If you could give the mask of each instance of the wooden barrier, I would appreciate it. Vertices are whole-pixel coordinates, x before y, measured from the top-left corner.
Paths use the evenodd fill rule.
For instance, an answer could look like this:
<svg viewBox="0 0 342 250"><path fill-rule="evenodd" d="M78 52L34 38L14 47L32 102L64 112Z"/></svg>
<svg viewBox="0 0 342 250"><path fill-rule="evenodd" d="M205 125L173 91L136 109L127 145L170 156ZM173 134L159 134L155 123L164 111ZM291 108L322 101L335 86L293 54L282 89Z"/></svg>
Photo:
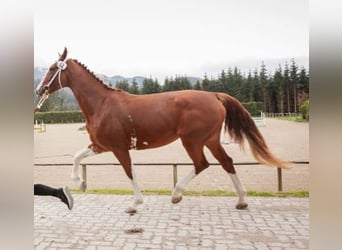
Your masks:
<svg viewBox="0 0 342 250"><path fill-rule="evenodd" d="M191 166L194 164L190 163L135 163L134 166L172 166L173 168L173 181L174 187L178 181L178 174L177 172L178 166ZM82 169L82 177L87 183L87 166L121 166L121 164L117 163L83 163L82 165L81 163ZM283 191L282 168L276 168L277 174L277 183L278 191L281 192ZM73 164L69 163L57 163L53 164L43 163L37 163L33 165L36 166L73 166ZM260 163L256 162L241 162L239 163L234 163L234 166L244 165L261 165ZM308 165L310 161L291 161L291 163L299 165ZM210 163L211 166L220 166L220 164L218 163Z"/></svg>

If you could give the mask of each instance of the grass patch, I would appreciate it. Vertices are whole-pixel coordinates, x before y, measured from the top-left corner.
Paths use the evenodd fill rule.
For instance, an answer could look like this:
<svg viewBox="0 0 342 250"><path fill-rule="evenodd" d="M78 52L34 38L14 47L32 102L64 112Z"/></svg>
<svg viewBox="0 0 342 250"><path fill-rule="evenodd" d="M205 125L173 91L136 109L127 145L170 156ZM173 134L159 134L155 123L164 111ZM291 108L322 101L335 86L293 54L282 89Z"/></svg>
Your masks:
<svg viewBox="0 0 342 250"><path fill-rule="evenodd" d="M309 192L304 190L288 192L273 192L269 191L265 192L251 190L247 192L247 196L256 197L297 197L301 198L305 197L309 197ZM200 191L190 190L186 190L182 193L186 196L207 196L211 197L218 196L236 196L236 193L231 191L217 190L208 190ZM106 195L110 194L117 195L133 195L133 191L126 189L92 189L87 191L84 193L91 194L101 194ZM171 195L172 190L157 189L147 189L142 191L143 195ZM83 194L82 190L76 189L71 189L72 193L77 194Z"/></svg>
<svg viewBox="0 0 342 250"><path fill-rule="evenodd" d="M309 197L309 192L307 191L301 190L301 191L283 192L266 192L252 191L248 191L247 194L249 196L266 197L298 197L300 198Z"/></svg>
<svg viewBox="0 0 342 250"><path fill-rule="evenodd" d="M303 118L300 114L299 116L284 116L274 117L274 118L282 120L292 121L299 122L309 122L308 120L304 119Z"/></svg>

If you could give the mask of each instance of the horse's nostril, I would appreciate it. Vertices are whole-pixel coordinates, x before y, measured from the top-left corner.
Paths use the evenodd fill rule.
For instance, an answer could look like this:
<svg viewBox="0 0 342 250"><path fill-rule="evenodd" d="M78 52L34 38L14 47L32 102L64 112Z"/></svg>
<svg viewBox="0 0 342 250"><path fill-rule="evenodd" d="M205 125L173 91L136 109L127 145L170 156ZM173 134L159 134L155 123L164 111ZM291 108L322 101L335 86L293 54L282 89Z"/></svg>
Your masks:
<svg viewBox="0 0 342 250"><path fill-rule="evenodd" d="M41 96L43 95L46 90L48 90L48 88L49 87L45 86L41 88L36 90L35 93L36 91L36 95Z"/></svg>

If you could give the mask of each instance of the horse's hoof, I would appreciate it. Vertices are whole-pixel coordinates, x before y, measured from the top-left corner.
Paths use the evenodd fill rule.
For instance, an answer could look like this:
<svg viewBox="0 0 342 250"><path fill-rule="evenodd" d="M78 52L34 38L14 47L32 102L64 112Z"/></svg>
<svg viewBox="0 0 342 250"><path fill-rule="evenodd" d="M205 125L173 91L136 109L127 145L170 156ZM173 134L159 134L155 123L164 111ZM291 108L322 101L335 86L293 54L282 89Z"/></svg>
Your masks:
<svg viewBox="0 0 342 250"><path fill-rule="evenodd" d="M137 214L137 209L133 208L128 208L124 211L127 213L131 215L135 214L136 212Z"/></svg>
<svg viewBox="0 0 342 250"><path fill-rule="evenodd" d="M172 199L172 203L175 204L179 203L182 199L182 196L178 196L180 197L173 197Z"/></svg>
<svg viewBox="0 0 342 250"><path fill-rule="evenodd" d="M247 208L248 206L248 204L246 203L240 203L236 205L236 209L242 210Z"/></svg>
<svg viewBox="0 0 342 250"><path fill-rule="evenodd" d="M80 188L84 193L86 191L87 187L87 185L85 181L82 181L80 184Z"/></svg>

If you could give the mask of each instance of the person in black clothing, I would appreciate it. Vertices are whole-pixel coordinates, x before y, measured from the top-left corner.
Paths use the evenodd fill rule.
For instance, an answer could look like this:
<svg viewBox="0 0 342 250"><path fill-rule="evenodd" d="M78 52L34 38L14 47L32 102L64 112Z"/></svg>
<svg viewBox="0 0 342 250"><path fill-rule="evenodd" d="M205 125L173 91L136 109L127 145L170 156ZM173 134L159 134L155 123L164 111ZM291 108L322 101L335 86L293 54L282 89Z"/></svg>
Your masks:
<svg viewBox="0 0 342 250"><path fill-rule="evenodd" d="M73 206L73 198L67 186L65 186L62 188L58 188L58 189L48 186L41 184L34 184L34 195L45 196L53 196L58 198L64 203L68 206L69 210L71 210Z"/></svg>

